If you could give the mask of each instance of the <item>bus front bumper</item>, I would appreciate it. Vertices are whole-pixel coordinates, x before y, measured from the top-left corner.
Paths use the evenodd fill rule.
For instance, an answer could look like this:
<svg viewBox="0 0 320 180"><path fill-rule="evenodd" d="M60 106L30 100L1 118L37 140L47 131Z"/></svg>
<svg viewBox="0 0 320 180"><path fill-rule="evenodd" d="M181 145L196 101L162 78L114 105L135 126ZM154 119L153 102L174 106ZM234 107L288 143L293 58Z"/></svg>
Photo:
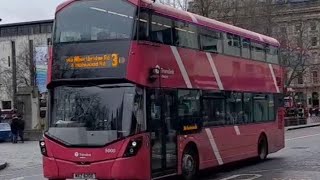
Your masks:
<svg viewBox="0 0 320 180"><path fill-rule="evenodd" d="M143 173L140 167L132 164L131 158L122 158L111 160L109 160L87 164L76 163L63 160L56 159L49 157L43 157L43 161L44 177L50 179L73 179L75 175L79 175L83 174L85 175L90 174L88 175L94 174L96 179L105 179L130 180L134 179L139 180L144 180L151 179L144 173L148 170L144 169Z"/></svg>

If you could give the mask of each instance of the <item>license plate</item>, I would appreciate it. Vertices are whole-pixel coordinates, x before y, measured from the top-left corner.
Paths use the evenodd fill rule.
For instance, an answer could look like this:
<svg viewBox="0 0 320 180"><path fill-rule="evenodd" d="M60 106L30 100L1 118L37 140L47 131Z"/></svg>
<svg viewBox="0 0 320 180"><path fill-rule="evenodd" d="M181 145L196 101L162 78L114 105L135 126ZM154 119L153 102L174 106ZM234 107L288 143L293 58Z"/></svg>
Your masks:
<svg viewBox="0 0 320 180"><path fill-rule="evenodd" d="M91 173L83 173L79 174L74 174L73 178L74 176L74 179L95 179L96 178L95 174Z"/></svg>

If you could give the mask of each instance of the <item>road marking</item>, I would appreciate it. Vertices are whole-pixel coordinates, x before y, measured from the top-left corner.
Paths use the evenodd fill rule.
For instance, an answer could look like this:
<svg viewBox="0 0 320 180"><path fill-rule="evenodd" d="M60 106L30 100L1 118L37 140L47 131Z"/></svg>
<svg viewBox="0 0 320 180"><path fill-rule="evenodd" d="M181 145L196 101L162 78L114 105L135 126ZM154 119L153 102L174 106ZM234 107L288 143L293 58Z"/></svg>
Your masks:
<svg viewBox="0 0 320 180"><path fill-rule="evenodd" d="M311 137L318 136L320 135L320 133L318 134L316 134L304 136L293 138L287 139L284 141L290 141L300 139Z"/></svg>
<svg viewBox="0 0 320 180"><path fill-rule="evenodd" d="M279 168L277 169L270 169L262 170L254 171L250 171L250 173L261 173L271 171L280 171L285 170L283 168Z"/></svg>
<svg viewBox="0 0 320 180"><path fill-rule="evenodd" d="M214 153L214 155L215 155L219 165L222 165L223 164L223 160L222 159L218 148L215 141L211 131L209 128L206 128L205 130L209 140L211 146Z"/></svg>
<svg viewBox="0 0 320 180"><path fill-rule="evenodd" d="M23 177L20 177L11 179L9 180L23 180L25 178Z"/></svg>
<svg viewBox="0 0 320 180"><path fill-rule="evenodd" d="M240 177L241 178L241 176L253 176L249 178L242 179L240 180L252 180L262 177L262 175L258 174L237 174L239 175L235 175L225 178L219 180L230 180L238 178L237 179Z"/></svg>

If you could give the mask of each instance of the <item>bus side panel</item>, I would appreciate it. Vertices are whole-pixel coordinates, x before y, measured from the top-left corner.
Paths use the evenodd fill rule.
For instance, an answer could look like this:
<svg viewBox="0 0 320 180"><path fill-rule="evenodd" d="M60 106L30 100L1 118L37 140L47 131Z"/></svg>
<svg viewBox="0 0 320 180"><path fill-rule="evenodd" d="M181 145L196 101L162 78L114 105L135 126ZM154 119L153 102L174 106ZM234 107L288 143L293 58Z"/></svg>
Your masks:
<svg viewBox="0 0 320 180"><path fill-rule="evenodd" d="M233 126L204 128L200 133L183 136L178 137L179 149L179 173L181 172L180 168L183 151L186 145L190 142L195 143L198 149L199 155L199 169L204 169L221 165L232 162L246 159L256 157L258 156L258 141L261 134L264 133L266 134L268 141L269 149L269 153L275 152L283 148L283 144L278 142L283 142L284 137L283 133L283 129L278 129L278 122L267 122L265 123L260 123L245 125ZM212 135L208 134L211 133Z"/></svg>

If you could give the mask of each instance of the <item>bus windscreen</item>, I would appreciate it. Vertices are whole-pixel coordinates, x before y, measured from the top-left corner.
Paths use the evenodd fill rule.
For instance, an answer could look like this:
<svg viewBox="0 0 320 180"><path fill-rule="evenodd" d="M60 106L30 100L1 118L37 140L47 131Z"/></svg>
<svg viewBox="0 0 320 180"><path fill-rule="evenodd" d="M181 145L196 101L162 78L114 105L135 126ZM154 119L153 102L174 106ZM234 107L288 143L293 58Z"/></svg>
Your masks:
<svg viewBox="0 0 320 180"><path fill-rule="evenodd" d="M102 146L120 138L128 136L144 129L144 120L142 111L143 109L143 91L139 88L132 85L118 85L116 86L100 84L91 86L85 85L64 85L55 87L52 91L51 107L52 111L50 118L50 124L48 134L52 137L66 144L77 146Z"/></svg>
<svg viewBox="0 0 320 180"><path fill-rule="evenodd" d="M57 14L56 18L55 33L54 42L57 43L85 42L92 41L119 40L120 39L129 39L131 38L134 20L134 17L136 8L131 4L125 1L121 0L95 0L91 1L77 1L68 6Z"/></svg>

